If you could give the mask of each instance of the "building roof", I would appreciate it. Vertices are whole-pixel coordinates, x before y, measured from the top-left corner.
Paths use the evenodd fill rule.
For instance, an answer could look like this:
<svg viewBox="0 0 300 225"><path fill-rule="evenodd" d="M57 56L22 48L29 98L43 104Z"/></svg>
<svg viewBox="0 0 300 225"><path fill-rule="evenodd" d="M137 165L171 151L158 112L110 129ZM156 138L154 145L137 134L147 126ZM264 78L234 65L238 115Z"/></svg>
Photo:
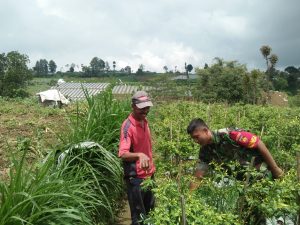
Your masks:
<svg viewBox="0 0 300 225"><path fill-rule="evenodd" d="M144 87L134 86L123 84L125 85L118 85L114 86L113 90L112 91L113 94L122 94L122 95L126 94L130 94L130 95L139 90L148 91L152 88L150 87Z"/></svg>
<svg viewBox="0 0 300 225"><path fill-rule="evenodd" d="M108 83L79 83L68 82L64 83L60 83L50 89L55 89L61 92L64 96L72 101L81 100L81 99L85 99L85 90L91 96L98 94L108 88L110 84ZM142 90L147 91L151 89L151 87L142 87L123 84L124 85L117 85L113 87L112 93L115 95L126 95L126 94L130 95L137 91L138 90Z"/></svg>
<svg viewBox="0 0 300 225"><path fill-rule="evenodd" d="M109 85L109 83L77 83L68 82L64 83L60 83L50 89L55 89L59 91L67 98L73 101L76 100L84 99L85 98L85 94L84 90L86 90L89 95L95 95L106 89Z"/></svg>
<svg viewBox="0 0 300 225"><path fill-rule="evenodd" d="M187 76L185 75L179 75L175 77L170 80L187 80ZM198 77L198 75L194 74L189 74L189 79L197 79Z"/></svg>

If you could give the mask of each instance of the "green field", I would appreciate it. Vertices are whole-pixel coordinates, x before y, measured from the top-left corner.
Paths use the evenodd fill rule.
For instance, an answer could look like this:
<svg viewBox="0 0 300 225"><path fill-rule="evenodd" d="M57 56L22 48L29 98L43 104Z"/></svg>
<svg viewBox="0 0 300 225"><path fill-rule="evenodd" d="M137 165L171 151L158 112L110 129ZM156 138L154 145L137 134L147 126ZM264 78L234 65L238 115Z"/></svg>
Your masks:
<svg viewBox="0 0 300 225"><path fill-rule="evenodd" d="M239 211L241 195L249 204L248 210L258 205L266 218L287 217L295 221L300 209L297 200L300 186L296 177L296 152L300 151L300 108L249 105L205 104L200 102L174 100L166 102L160 99L149 115L150 126L153 134L154 152L157 169L155 193L157 198L157 206L148 219L152 224L182 224L182 208L181 199L185 200L184 207L188 224L242 224L249 211ZM49 89L51 78L34 79L29 89L33 97L25 99L0 99L0 130L0 169L1 173L0 188L0 225L37 224L113 224L119 211L122 207L124 194L120 164L116 156L120 126L130 111L130 104L128 100L115 100L109 91L81 103L68 106L62 109L45 108L40 105L34 95L37 91ZM200 117L206 120L213 129L234 126L241 127L260 135L269 148L277 162L285 171L285 177L276 181L262 180L246 188L243 182L236 181L221 188L217 185L227 174L220 168L212 175L203 180L200 188L193 192L188 191L189 182L194 179L192 175L195 161L186 159L197 157L198 148L185 132L190 119ZM56 164L57 151L63 151L82 141L93 141L98 143L104 148L95 148L91 152L86 149L73 150L72 157L64 164L58 168ZM91 83L97 80L84 80ZM250 171L255 178L255 171Z"/></svg>

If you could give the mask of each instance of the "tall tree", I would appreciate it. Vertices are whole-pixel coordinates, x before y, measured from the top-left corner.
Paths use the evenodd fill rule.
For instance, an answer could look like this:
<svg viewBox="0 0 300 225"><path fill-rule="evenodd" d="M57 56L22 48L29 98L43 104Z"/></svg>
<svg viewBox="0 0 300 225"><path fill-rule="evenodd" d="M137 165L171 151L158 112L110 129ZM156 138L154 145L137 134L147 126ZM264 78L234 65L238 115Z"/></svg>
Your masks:
<svg viewBox="0 0 300 225"><path fill-rule="evenodd" d="M144 65L142 64L140 64L138 69L136 73L138 75L142 75L144 70Z"/></svg>
<svg viewBox="0 0 300 225"><path fill-rule="evenodd" d="M21 54L17 51L13 51L6 54L0 54L0 95L3 96L13 97L20 96L22 97L27 95L24 88L28 85L28 81L32 78L32 74L27 65L29 63L29 59L27 55Z"/></svg>
<svg viewBox="0 0 300 225"><path fill-rule="evenodd" d="M105 63L105 68L106 72L109 72L110 68L109 62L107 60Z"/></svg>
<svg viewBox="0 0 300 225"><path fill-rule="evenodd" d="M195 90L195 96L197 96L203 101L210 102L214 102L218 101L232 103L240 102L251 103L256 103L260 95L262 89L263 81L265 74L257 70L250 73L247 70L246 66L239 63L235 61L229 61L229 62L222 60L223 62L217 61L209 67L205 69L201 69L197 68L196 72L199 77L198 83L200 87Z"/></svg>
<svg viewBox="0 0 300 225"><path fill-rule="evenodd" d="M298 70L296 67L292 66L289 66L285 68L285 72L287 73L287 82L288 86L287 88L289 92L293 94L297 94L297 93L300 88L300 67Z"/></svg>
<svg viewBox="0 0 300 225"><path fill-rule="evenodd" d="M45 59L39 59L41 60L37 61L35 67L32 69L34 70L36 75L39 76L44 76L48 75L49 70L48 65L48 61Z"/></svg>
<svg viewBox="0 0 300 225"><path fill-rule="evenodd" d="M277 65L278 60L278 56L275 54L271 54L273 55L270 55L269 59L270 63L270 67L273 68L275 68L276 63Z"/></svg>
<svg viewBox="0 0 300 225"><path fill-rule="evenodd" d="M163 68L165 71L166 74L168 71L168 67L165 65Z"/></svg>
<svg viewBox="0 0 300 225"><path fill-rule="evenodd" d="M274 85L274 77L278 74L275 69L275 65L277 64L278 60L278 56L275 54L271 54L272 49L271 47L267 45L263 45L260 49L261 53L266 61L267 69L266 68L266 73L267 79L269 83L269 89L273 87Z"/></svg>
<svg viewBox="0 0 300 225"><path fill-rule="evenodd" d="M269 62L268 58L270 54L272 49L271 48L271 47L267 45L263 45L260 49L261 53L266 61L267 69L268 71L269 67Z"/></svg>
<svg viewBox="0 0 300 225"><path fill-rule="evenodd" d="M49 63L49 70L51 74L52 72L52 74L56 72L57 67L56 63L52 60L50 60Z"/></svg>
<svg viewBox="0 0 300 225"><path fill-rule="evenodd" d="M142 63L141 65L140 63L139 68L141 71L144 71L145 67Z"/></svg>
<svg viewBox="0 0 300 225"><path fill-rule="evenodd" d="M193 66L190 64L189 63L186 67L186 73L188 80L189 78L189 77L188 73L192 71L193 70Z"/></svg>
<svg viewBox="0 0 300 225"><path fill-rule="evenodd" d="M116 61L113 61L113 69L115 73L116 64Z"/></svg>
<svg viewBox="0 0 300 225"><path fill-rule="evenodd" d="M131 74L131 67L130 66L126 66L124 69L126 73Z"/></svg>
<svg viewBox="0 0 300 225"><path fill-rule="evenodd" d="M90 65L91 69L94 74L99 74L105 67L105 62L101 59L97 57L95 57L91 60Z"/></svg>

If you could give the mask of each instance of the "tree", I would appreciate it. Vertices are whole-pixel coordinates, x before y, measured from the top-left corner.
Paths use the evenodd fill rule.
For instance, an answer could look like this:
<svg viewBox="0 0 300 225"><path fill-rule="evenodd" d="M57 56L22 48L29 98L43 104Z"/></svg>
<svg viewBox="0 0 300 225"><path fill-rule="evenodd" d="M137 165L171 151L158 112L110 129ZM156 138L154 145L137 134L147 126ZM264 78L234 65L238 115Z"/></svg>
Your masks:
<svg viewBox="0 0 300 225"><path fill-rule="evenodd" d="M144 71L145 67L142 63L141 65L140 63L139 68L141 71Z"/></svg>
<svg viewBox="0 0 300 225"><path fill-rule="evenodd" d="M35 67L33 69L35 72L36 76L44 76L48 75L49 70L48 67L48 61L45 59L40 59L40 60L36 62Z"/></svg>
<svg viewBox="0 0 300 225"><path fill-rule="evenodd" d="M269 84L269 86L274 86L274 78L276 74L277 73L275 69L275 65L277 64L278 60L278 56L275 54L271 54L272 49L271 47L267 45L263 45L260 49L260 51L266 61L267 69L266 68L266 73Z"/></svg>
<svg viewBox="0 0 300 225"><path fill-rule="evenodd" d="M190 72L193 70L193 66L190 64L188 64L187 67L187 71Z"/></svg>
<svg viewBox="0 0 300 225"><path fill-rule="evenodd" d="M300 70L293 66L287 66L284 71L288 74L286 74L287 86L288 84L287 90L293 94L297 94L297 92L300 88Z"/></svg>
<svg viewBox="0 0 300 225"><path fill-rule="evenodd" d="M168 67L165 65L163 68L165 71L166 74L168 71Z"/></svg>
<svg viewBox="0 0 300 225"><path fill-rule="evenodd" d="M113 70L115 71L116 66L116 62L114 60L113 62Z"/></svg>
<svg viewBox="0 0 300 225"><path fill-rule="evenodd" d="M100 73L105 67L105 62L101 59L97 57L95 57L91 60L90 65L92 73L96 75Z"/></svg>
<svg viewBox="0 0 300 225"><path fill-rule="evenodd" d="M110 68L109 64L106 60L105 64L105 68L106 72L109 72Z"/></svg>
<svg viewBox="0 0 300 225"><path fill-rule="evenodd" d="M130 66L126 66L124 69L126 73L131 74L131 67Z"/></svg>
<svg viewBox="0 0 300 225"><path fill-rule="evenodd" d="M189 79L189 77L188 73L192 71L193 70L193 66L190 64L186 65L186 64L185 62L185 67L186 71L187 79Z"/></svg>
<svg viewBox="0 0 300 225"><path fill-rule="evenodd" d="M199 77L198 83L199 87L195 90L195 96L198 96L202 101L209 102L226 102L231 103L242 102L255 104L260 96L260 93L262 89L264 74L257 70L250 73L247 70L246 66L238 63L237 61L230 61L218 60L209 67L205 69L201 69L197 68L196 71Z"/></svg>
<svg viewBox="0 0 300 225"><path fill-rule="evenodd" d="M278 56L276 54L272 54L269 58L270 63L271 65L270 66L271 68L275 68L276 63L277 65L278 60Z"/></svg>
<svg viewBox="0 0 300 225"><path fill-rule="evenodd" d="M138 69L136 73L138 75L142 75L144 70L144 65L142 64L140 64Z"/></svg>
<svg viewBox="0 0 300 225"><path fill-rule="evenodd" d="M56 63L52 60L50 60L49 63L49 70L51 74L52 72L52 74L56 72L57 67Z"/></svg>
<svg viewBox="0 0 300 225"><path fill-rule="evenodd" d="M86 66L82 64L81 67L83 72L83 76L87 77L91 77L92 75L92 71L91 67L87 66Z"/></svg>
<svg viewBox="0 0 300 225"><path fill-rule="evenodd" d="M32 79L32 74L27 65L29 63L29 59L27 55L21 54L17 51L13 51L6 54L0 54L0 96L15 97L19 96L22 97L27 96L27 93L25 92L25 88L28 84L28 81Z"/></svg>
<svg viewBox="0 0 300 225"><path fill-rule="evenodd" d="M268 56L270 55L271 51L272 50L270 46L266 45L263 45L260 49L261 53L266 61L267 69L267 71L269 67L269 63Z"/></svg>
<svg viewBox="0 0 300 225"><path fill-rule="evenodd" d="M285 68L284 71L290 74L297 73L299 73L300 71L300 70L293 66L289 66Z"/></svg>

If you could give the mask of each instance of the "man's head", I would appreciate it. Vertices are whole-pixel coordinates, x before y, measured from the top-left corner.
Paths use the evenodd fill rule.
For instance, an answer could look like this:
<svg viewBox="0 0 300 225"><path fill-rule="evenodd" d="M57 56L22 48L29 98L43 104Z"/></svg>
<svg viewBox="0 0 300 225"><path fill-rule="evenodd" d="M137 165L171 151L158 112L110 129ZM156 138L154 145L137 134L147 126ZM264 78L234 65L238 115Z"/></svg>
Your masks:
<svg viewBox="0 0 300 225"><path fill-rule="evenodd" d="M141 120L145 119L150 110L150 106L151 108L153 105L149 96L145 91L137 91L132 97L132 105L133 113L135 117L137 120Z"/></svg>
<svg viewBox="0 0 300 225"><path fill-rule="evenodd" d="M187 128L187 133L192 137L194 141L202 146L211 143L212 139L212 134L209 128L205 122L201 119L199 118L192 120Z"/></svg>

